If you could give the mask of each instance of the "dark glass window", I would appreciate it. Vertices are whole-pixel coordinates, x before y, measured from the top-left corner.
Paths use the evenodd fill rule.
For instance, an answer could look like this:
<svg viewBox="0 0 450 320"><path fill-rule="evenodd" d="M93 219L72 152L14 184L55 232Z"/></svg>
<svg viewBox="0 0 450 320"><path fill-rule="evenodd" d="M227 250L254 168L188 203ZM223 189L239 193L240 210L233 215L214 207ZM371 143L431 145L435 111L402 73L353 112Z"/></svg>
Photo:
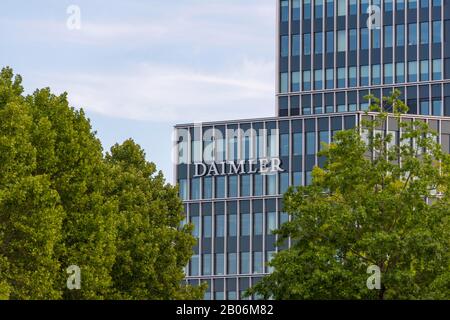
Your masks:
<svg viewBox="0 0 450 320"><path fill-rule="evenodd" d="M393 64L391 63L387 63L389 64L384 64L384 83L389 84L393 83Z"/></svg>
<svg viewBox="0 0 450 320"><path fill-rule="evenodd" d="M215 215L215 236L218 237L224 237L225 235L225 230L224 215L220 214L221 215Z"/></svg>
<svg viewBox="0 0 450 320"><path fill-rule="evenodd" d="M401 63L396 63L396 81L397 83L401 83L405 82L405 66L403 62L399 62Z"/></svg>
<svg viewBox="0 0 450 320"><path fill-rule="evenodd" d="M297 21L301 20L300 19L300 0L293 0L292 5L292 20Z"/></svg>
<svg viewBox="0 0 450 320"><path fill-rule="evenodd" d="M289 18L289 1L285 0L282 0L281 3L281 21L284 22L288 22Z"/></svg>
<svg viewBox="0 0 450 320"><path fill-rule="evenodd" d="M200 199L200 178L195 178L191 179L191 199L196 200Z"/></svg>
<svg viewBox="0 0 450 320"><path fill-rule="evenodd" d="M387 12L392 12L393 8L393 0L384 0L384 11Z"/></svg>
<svg viewBox="0 0 450 320"><path fill-rule="evenodd" d="M190 266L190 275L193 276L198 276L199 274L199 255L194 255L191 257Z"/></svg>
<svg viewBox="0 0 450 320"><path fill-rule="evenodd" d="M378 29L373 29L372 32L372 48L376 48L374 49L380 48L380 30Z"/></svg>
<svg viewBox="0 0 450 320"><path fill-rule="evenodd" d="M361 66L360 74L360 78L361 86L368 86L369 84L369 66Z"/></svg>
<svg viewBox="0 0 450 320"><path fill-rule="evenodd" d="M192 236L196 238L199 238L200 236L200 220L199 216L192 216L190 219L191 224L193 224L194 228L192 232Z"/></svg>
<svg viewBox="0 0 450 320"><path fill-rule="evenodd" d="M330 68L331 69L326 69L326 87L327 89L331 89L334 88L334 69Z"/></svg>
<svg viewBox="0 0 450 320"><path fill-rule="evenodd" d="M249 274L250 272L250 252L241 252L240 256L241 256L240 266L241 270L241 274Z"/></svg>
<svg viewBox="0 0 450 320"><path fill-rule="evenodd" d="M280 174L280 194L283 194L288 190L289 186L289 173L285 172Z"/></svg>
<svg viewBox="0 0 450 320"><path fill-rule="evenodd" d="M349 87L356 87L357 85L357 67L352 66L354 67L349 67Z"/></svg>
<svg viewBox="0 0 450 320"><path fill-rule="evenodd" d="M211 275L212 273L212 255L210 254L203 254L203 275Z"/></svg>
<svg viewBox="0 0 450 320"><path fill-rule="evenodd" d="M355 29L350 29L349 32L349 50L357 50L357 30Z"/></svg>
<svg viewBox="0 0 450 320"><path fill-rule="evenodd" d="M319 134L319 150L323 150L324 147L322 143L329 144L329 132L327 131L320 131Z"/></svg>
<svg viewBox="0 0 450 320"><path fill-rule="evenodd" d="M305 20L310 19L311 17L311 0L304 0L303 3L303 16Z"/></svg>
<svg viewBox="0 0 450 320"><path fill-rule="evenodd" d="M349 0L350 15L357 15L357 0Z"/></svg>
<svg viewBox="0 0 450 320"><path fill-rule="evenodd" d="M263 253L261 252L254 252L253 257L253 272L256 273L263 273Z"/></svg>
<svg viewBox="0 0 450 320"><path fill-rule="evenodd" d="M251 176L249 175L242 175L241 178L241 196L246 197L251 195L250 192L251 180Z"/></svg>
<svg viewBox="0 0 450 320"><path fill-rule="evenodd" d="M417 62L415 61L410 61L412 62L408 62L408 81L413 82L417 81Z"/></svg>
<svg viewBox="0 0 450 320"><path fill-rule="evenodd" d="M253 218L253 234L256 235L262 235L263 233L263 214L261 213L255 213Z"/></svg>
<svg viewBox="0 0 450 320"><path fill-rule="evenodd" d="M361 49L363 49L364 50L369 48L369 35L368 28L362 28L361 31Z"/></svg>
<svg viewBox="0 0 450 320"><path fill-rule="evenodd" d="M326 51L327 53L331 53L334 52L334 32L332 31L328 31L326 34Z"/></svg>
<svg viewBox="0 0 450 320"><path fill-rule="evenodd" d="M223 176L219 176L221 177L216 177L216 183L215 187L216 191L216 198L225 198L225 177Z"/></svg>
<svg viewBox="0 0 450 320"><path fill-rule="evenodd" d="M404 29L404 25L402 24L396 26L396 45L399 46L404 46L405 41L404 36L405 31Z"/></svg>
<svg viewBox="0 0 450 320"><path fill-rule="evenodd" d="M211 238L212 234L212 217L210 216L203 216L203 225L202 223L203 231L203 238Z"/></svg>
<svg viewBox="0 0 450 320"><path fill-rule="evenodd" d="M442 34L441 21L433 21L433 43L441 43L442 41Z"/></svg>
<svg viewBox="0 0 450 320"><path fill-rule="evenodd" d="M314 50L316 54L321 54L323 51L323 44L322 46L323 40L323 33L321 32L317 32L316 31L315 36Z"/></svg>
<svg viewBox="0 0 450 320"><path fill-rule="evenodd" d="M326 0L326 7L327 17L333 17L334 15L334 0Z"/></svg>
<svg viewBox="0 0 450 320"><path fill-rule="evenodd" d="M300 54L300 35L298 34L296 34L292 36L292 56L299 56Z"/></svg>
<svg viewBox="0 0 450 320"><path fill-rule="evenodd" d="M420 104L420 114L423 115L429 115L429 101L421 101Z"/></svg>
<svg viewBox="0 0 450 320"><path fill-rule="evenodd" d="M319 90L321 90L323 87L323 70L321 69L314 71L314 89Z"/></svg>
<svg viewBox="0 0 450 320"><path fill-rule="evenodd" d="M434 59L436 60L432 60L432 65L433 71L432 69L433 75L433 80L441 80L442 78L442 60L440 59Z"/></svg>
<svg viewBox="0 0 450 320"><path fill-rule="evenodd" d="M385 26L384 29L384 46L385 48L389 48L393 46L393 27L391 26Z"/></svg>
<svg viewBox="0 0 450 320"><path fill-rule="evenodd" d="M420 43L423 44L428 44L429 40L429 23L427 22L422 22L420 25Z"/></svg>
<svg viewBox="0 0 450 320"><path fill-rule="evenodd" d="M316 140L316 136L315 132L307 132L306 135L306 154L309 155L315 155L316 153L315 148L316 150L316 143L315 138Z"/></svg>
<svg viewBox="0 0 450 320"><path fill-rule="evenodd" d="M322 18L323 16L323 0L315 0L315 18Z"/></svg>
<svg viewBox="0 0 450 320"><path fill-rule="evenodd" d="M241 231L241 236L250 236L251 231L250 218L250 214L241 214L241 221L240 225Z"/></svg>
<svg viewBox="0 0 450 320"><path fill-rule="evenodd" d="M420 61L420 81L428 81L429 79L429 61L427 60L422 60L424 61Z"/></svg>
<svg viewBox="0 0 450 320"><path fill-rule="evenodd" d="M228 176L229 183L228 184L228 191L229 197L237 197L238 195L238 177L236 176Z"/></svg>
<svg viewBox="0 0 450 320"><path fill-rule="evenodd" d="M280 48L281 52L280 53L281 57L288 57L289 53L289 37L287 36L281 36L281 44Z"/></svg>
<svg viewBox="0 0 450 320"><path fill-rule="evenodd" d="M255 174L254 177L254 196L262 196L263 194L263 176L259 174Z"/></svg>
<svg viewBox="0 0 450 320"><path fill-rule="evenodd" d="M229 214L227 218L228 218L228 236L237 236L237 215L235 214Z"/></svg>
<svg viewBox="0 0 450 320"><path fill-rule="evenodd" d="M302 133L294 133L293 136L293 152L294 156L297 156L302 155L302 148L303 144L302 137Z"/></svg>
<svg viewBox="0 0 450 320"><path fill-rule="evenodd" d="M311 34L309 33L305 33L303 36L303 54L306 55L310 55L311 53Z"/></svg>
<svg viewBox="0 0 450 320"><path fill-rule="evenodd" d="M441 7L442 5L442 0L433 0L433 6L436 7Z"/></svg>
<svg viewBox="0 0 450 320"><path fill-rule="evenodd" d="M228 274L237 274L237 254L235 253L228 253Z"/></svg>
<svg viewBox="0 0 450 320"><path fill-rule="evenodd" d="M405 6L404 1L406 0L396 0L396 10L404 10Z"/></svg>
<svg viewBox="0 0 450 320"><path fill-rule="evenodd" d="M224 254L222 253L219 253L215 254L215 274L218 275L223 275L224 273Z"/></svg>
<svg viewBox="0 0 450 320"><path fill-rule="evenodd" d="M442 100L434 100L433 102L432 111L432 115L437 116L441 116L443 115L442 104Z"/></svg>
<svg viewBox="0 0 450 320"><path fill-rule="evenodd" d="M266 234L268 235L273 234L273 233L277 228L277 213L275 212L268 212L266 216Z"/></svg>
<svg viewBox="0 0 450 320"><path fill-rule="evenodd" d="M205 177L203 183L203 198L206 199L211 199L212 197L213 188L212 187L212 177Z"/></svg>
<svg viewBox="0 0 450 320"><path fill-rule="evenodd" d="M281 156L289 156L289 134L281 134L280 137L280 142Z"/></svg>
<svg viewBox="0 0 450 320"><path fill-rule="evenodd" d="M417 45L417 25L416 23L412 23L408 25L408 45Z"/></svg>
<svg viewBox="0 0 450 320"><path fill-rule="evenodd" d="M374 65L372 65L372 85L379 85L381 82L381 74L380 65L378 64Z"/></svg>
<svg viewBox="0 0 450 320"><path fill-rule="evenodd" d="M337 71L337 86L338 88L342 88L345 87L346 83L345 84L346 80L345 73L345 68L338 68Z"/></svg>
<svg viewBox="0 0 450 320"><path fill-rule="evenodd" d="M408 0L408 9L417 9L417 0Z"/></svg>

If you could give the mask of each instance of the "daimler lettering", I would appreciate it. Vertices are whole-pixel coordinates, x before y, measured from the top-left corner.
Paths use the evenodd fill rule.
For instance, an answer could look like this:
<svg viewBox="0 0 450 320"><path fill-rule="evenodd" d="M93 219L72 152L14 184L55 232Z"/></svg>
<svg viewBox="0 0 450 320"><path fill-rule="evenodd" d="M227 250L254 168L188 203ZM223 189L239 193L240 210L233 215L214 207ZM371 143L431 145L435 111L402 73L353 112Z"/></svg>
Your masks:
<svg viewBox="0 0 450 320"><path fill-rule="evenodd" d="M236 175L261 173L262 174L269 174L279 172L284 172L284 169L281 168L281 160L278 158L263 158L265 159L253 160L229 161L207 163L203 163L199 162L194 164L195 170L194 177L213 176L228 175L238 174Z"/></svg>

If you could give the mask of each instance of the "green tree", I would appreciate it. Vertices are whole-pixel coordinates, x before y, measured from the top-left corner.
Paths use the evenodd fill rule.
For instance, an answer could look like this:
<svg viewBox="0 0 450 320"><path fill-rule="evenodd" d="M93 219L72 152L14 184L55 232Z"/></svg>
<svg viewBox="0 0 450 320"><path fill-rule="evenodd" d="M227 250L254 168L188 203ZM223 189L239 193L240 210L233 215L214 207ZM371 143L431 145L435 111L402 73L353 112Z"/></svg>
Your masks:
<svg viewBox="0 0 450 320"><path fill-rule="evenodd" d="M184 275L182 269L190 257L194 240L190 233L190 226L179 227L183 209L175 188L165 184L163 174L157 173L154 164L146 162L143 151L131 141L113 147L110 155L104 156L102 147L83 111L69 107L66 93L58 96L52 94L49 88L38 90L29 96L24 96L20 76L15 76L10 68L4 68L0 74L0 299L159 299L198 298L202 296L202 289L181 285ZM75 264L81 268L81 290L68 290L66 268Z"/></svg>
<svg viewBox="0 0 450 320"><path fill-rule="evenodd" d="M184 277L183 268L189 261L195 241L191 234L191 226L180 227L183 217L183 205L177 194L177 189L167 184L161 172L157 172L155 164L146 161L144 151L130 139L121 144L113 146L106 158L111 167L112 184L111 197L117 197L119 204L117 249L117 258L112 271L115 297L123 299L199 299L203 297L203 287L196 288L180 285Z"/></svg>
<svg viewBox="0 0 450 320"><path fill-rule="evenodd" d="M450 256L448 250L450 243L450 209L449 192L450 176L449 155L443 153L440 146L436 141L436 134L421 120L408 121L400 116L407 111L406 105L398 99L399 93L395 91L391 96L379 100L371 96L373 114L367 114L361 125L353 130L339 132L330 144L320 154L328 159L324 168L314 168L312 185L289 190L284 199L285 209L291 216L291 221L283 225L278 232L282 241L290 237L292 241L292 247L277 254L271 264L276 270L249 291L278 299L401 299L450 298ZM367 274L368 266L377 266L381 272L381 290L369 290L365 283L371 274ZM401 137L385 133L388 116L401 130Z"/></svg>

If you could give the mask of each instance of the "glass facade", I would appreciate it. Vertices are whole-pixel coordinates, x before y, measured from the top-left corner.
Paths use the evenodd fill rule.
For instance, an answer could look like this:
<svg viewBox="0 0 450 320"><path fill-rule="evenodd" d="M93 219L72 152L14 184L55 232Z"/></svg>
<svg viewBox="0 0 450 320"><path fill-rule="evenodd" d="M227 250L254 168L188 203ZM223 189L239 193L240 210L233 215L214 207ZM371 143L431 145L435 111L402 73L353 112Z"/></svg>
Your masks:
<svg viewBox="0 0 450 320"><path fill-rule="evenodd" d="M450 92L445 83L432 82L450 79L450 16L450 9L445 1L378 1L374 0L358 1L345 0L323 1L291 1L286 2L286 16L286 20L279 20L278 33L281 39L296 39L289 44L289 40L280 40L281 53L277 65L281 80L278 89L278 116L293 116L336 112L338 105L349 104L349 99L360 100L367 92L385 94L396 88L403 92L406 100L415 100L417 106L422 99L429 99L430 105L432 100L430 91L437 90L434 86L442 86L440 99L443 103L443 115L450 116ZM367 11L369 5L379 6L378 25L374 27L368 26L369 15ZM334 107L326 108L309 108L315 96L320 96L322 100ZM419 92L424 92L423 86L428 86L428 92L425 97L406 95L414 90L412 86ZM421 108L413 108L408 113L420 115ZM363 104L351 101L357 110L362 110ZM343 101L337 101L336 96L338 92L343 94ZM297 10L299 18L303 14L303 19L293 19ZM350 107L340 108L351 113ZM289 54L289 45L295 54ZM303 49L299 48L302 43Z"/></svg>
<svg viewBox="0 0 450 320"><path fill-rule="evenodd" d="M241 299L245 291L273 270L269 263L275 253L291 246L290 240L277 247L277 235L272 232L290 218L283 210L283 195L289 187L311 184L313 167L325 165L325 159L316 155L338 131L353 128L359 124L370 106L364 97L370 94L380 98L398 89L410 109L405 119L421 118L439 133L439 141L446 152L450 152L450 11L446 1L352 0L278 0L277 61L277 115L273 118L180 125L176 125L178 162L175 168L175 179L185 207L186 221L194 225L193 235L198 239L192 258L186 268L186 281L193 285L206 281L209 287L204 299L228 300ZM374 28L367 24L369 5L379 5L379 28ZM385 131L399 137L401 132L394 121L388 120ZM277 170L267 172L262 169L279 164Z"/></svg>

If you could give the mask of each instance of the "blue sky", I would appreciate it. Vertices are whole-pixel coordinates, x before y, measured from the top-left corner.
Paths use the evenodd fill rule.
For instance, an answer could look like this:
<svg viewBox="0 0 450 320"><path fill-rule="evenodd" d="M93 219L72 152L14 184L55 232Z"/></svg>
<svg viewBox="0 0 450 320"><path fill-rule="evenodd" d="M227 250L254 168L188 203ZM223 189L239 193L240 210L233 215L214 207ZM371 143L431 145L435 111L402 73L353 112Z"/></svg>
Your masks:
<svg viewBox="0 0 450 320"><path fill-rule="evenodd" d="M155 162L171 183L172 177L171 140L173 125L179 123L271 116L275 116L275 0L179 0L173 1L151 0L1 0L0 5L0 66L10 66L23 77L26 92L31 93L37 88L50 86L55 93L68 92L71 105L85 110L105 148L131 137L145 149L148 159ZM71 5L79 6L81 14L81 29L71 31L67 26L68 17L67 8Z"/></svg>

